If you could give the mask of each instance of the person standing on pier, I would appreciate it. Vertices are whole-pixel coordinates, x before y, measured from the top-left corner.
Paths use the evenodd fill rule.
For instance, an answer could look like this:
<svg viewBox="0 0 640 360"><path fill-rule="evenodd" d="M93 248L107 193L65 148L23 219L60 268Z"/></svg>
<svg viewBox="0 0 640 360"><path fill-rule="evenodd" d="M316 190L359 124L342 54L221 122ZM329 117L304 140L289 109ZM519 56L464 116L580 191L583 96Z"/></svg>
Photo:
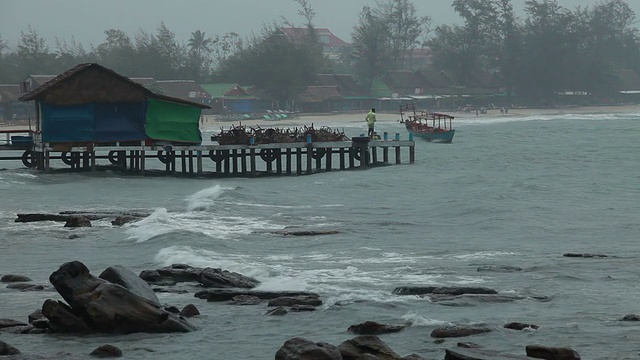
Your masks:
<svg viewBox="0 0 640 360"><path fill-rule="evenodd" d="M375 108L372 108L367 115L365 119L366 119L368 127L368 134L369 138L373 140L375 135L375 130L374 130L376 119L376 117Z"/></svg>

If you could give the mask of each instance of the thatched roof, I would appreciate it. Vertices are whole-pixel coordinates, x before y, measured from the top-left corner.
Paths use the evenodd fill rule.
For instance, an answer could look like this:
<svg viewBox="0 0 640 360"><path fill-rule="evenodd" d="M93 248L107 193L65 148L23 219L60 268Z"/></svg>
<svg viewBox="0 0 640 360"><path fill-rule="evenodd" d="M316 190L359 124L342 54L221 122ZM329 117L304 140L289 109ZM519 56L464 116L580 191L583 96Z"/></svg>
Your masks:
<svg viewBox="0 0 640 360"><path fill-rule="evenodd" d="M186 100L195 101L205 99L210 99L211 95L203 88L194 81L192 80L162 80L155 83L160 86L164 90L164 94Z"/></svg>
<svg viewBox="0 0 640 360"><path fill-rule="evenodd" d="M303 93L301 97L303 102L319 102L332 99L339 99L343 97L340 93L337 86L308 86L304 93Z"/></svg>

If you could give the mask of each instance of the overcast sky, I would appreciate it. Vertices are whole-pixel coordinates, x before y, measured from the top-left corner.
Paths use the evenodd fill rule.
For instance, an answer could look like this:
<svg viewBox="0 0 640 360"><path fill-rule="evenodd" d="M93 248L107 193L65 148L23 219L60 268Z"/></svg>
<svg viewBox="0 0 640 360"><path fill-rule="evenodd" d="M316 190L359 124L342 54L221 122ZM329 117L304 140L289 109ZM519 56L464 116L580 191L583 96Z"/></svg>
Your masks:
<svg viewBox="0 0 640 360"><path fill-rule="evenodd" d="M55 49L55 37L69 41L73 37L88 49L90 43L96 45L104 41L104 31L112 28L121 29L132 37L140 28L154 34L161 21L174 33L179 41L186 42L193 30L202 30L209 36L234 31L244 37L260 31L263 25L284 17L296 25L304 24L304 19L298 15L299 5L292 0L0 0L0 34L8 43L10 49L14 49L20 38L20 33L30 26L46 39L51 50ZM375 0L308 0L317 14L314 22L316 27L326 27L345 40L350 42L352 29L363 6L375 4ZM413 0L420 15L430 15L435 25L461 21L452 8L452 0ZM572 9L579 5L584 6L596 4L601 0L558 0L559 5ZM626 0L638 16L640 16L640 0ZM525 0L512 0L517 13L521 16Z"/></svg>

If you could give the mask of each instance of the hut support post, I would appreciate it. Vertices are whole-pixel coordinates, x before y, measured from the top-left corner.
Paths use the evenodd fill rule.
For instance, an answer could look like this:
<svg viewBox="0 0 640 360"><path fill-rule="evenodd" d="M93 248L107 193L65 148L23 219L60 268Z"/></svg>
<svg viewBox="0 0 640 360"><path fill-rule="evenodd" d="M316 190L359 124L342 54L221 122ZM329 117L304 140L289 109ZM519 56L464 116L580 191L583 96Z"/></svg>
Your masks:
<svg viewBox="0 0 640 360"><path fill-rule="evenodd" d="M296 157L296 171L298 175L302 174L302 155L303 149L301 148L297 148Z"/></svg>
<svg viewBox="0 0 640 360"><path fill-rule="evenodd" d="M371 149L372 159L372 163L374 166L377 162L377 147L372 147Z"/></svg>
<svg viewBox="0 0 640 360"><path fill-rule="evenodd" d="M396 164L401 164L401 147L399 146L395 146Z"/></svg>
<svg viewBox="0 0 640 360"><path fill-rule="evenodd" d="M189 150L188 155L188 156L189 174L193 174L194 170L193 157L193 150Z"/></svg>
<svg viewBox="0 0 640 360"><path fill-rule="evenodd" d="M291 175L292 173L292 150L291 148L287 148L286 151L286 173L287 175Z"/></svg>
<svg viewBox="0 0 640 360"><path fill-rule="evenodd" d="M45 147L43 155L43 169L45 172L49 172L50 168L50 153L48 149L48 144L45 144Z"/></svg>
<svg viewBox="0 0 640 360"><path fill-rule="evenodd" d="M232 171L235 176L238 172L238 167L237 160L238 154L237 149L233 149L230 157L230 161L232 161Z"/></svg>
<svg viewBox="0 0 640 360"><path fill-rule="evenodd" d="M414 145L410 145L409 150L409 154L410 158L409 160L410 164L416 163L415 162L415 147Z"/></svg>
<svg viewBox="0 0 640 360"><path fill-rule="evenodd" d="M246 151L245 149L241 149L241 170L243 174L246 174L247 172L247 164L246 155Z"/></svg>
<svg viewBox="0 0 640 360"><path fill-rule="evenodd" d="M250 166L251 176L255 176L256 174L256 153L255 148L251 148L250 151Z"/></svg>
<svg viewBox="0 0 640 360"><path fill-rule="evenodd" d="M309 144L307 145L306 158L306 174L311 174L312 172L313 149L313 148L311 144Z"/></svg>
<svg viewBox="0 0 640 360"><path fill-rule="evenodd" d="M325 153L326 159L326 171L331 171L332 169L332 148L328 147L330 148L326 148L326 155Z"/></svg>
<svg viewBox="0 0 640 360"><path fill-rule="evenodd" d="M203 150L197 150L196 153L196 157L197 174L201 176L203 173L202 151Z"/></svg>

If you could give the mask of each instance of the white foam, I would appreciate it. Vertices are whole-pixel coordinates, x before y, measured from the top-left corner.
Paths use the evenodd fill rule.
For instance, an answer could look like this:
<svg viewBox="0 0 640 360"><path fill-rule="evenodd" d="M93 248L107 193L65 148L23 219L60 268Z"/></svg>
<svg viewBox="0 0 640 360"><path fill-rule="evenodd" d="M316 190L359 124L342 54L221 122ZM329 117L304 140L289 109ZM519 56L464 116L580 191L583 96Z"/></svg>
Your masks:
<svg viewBox="0 0 640 360"><path fill-rule="evenodd" d="M209 188L203 189L191 195L186 198L188 211L205 210L209 209L214 204L215 200L219 198L226 190L233 190L236 188L224 187L218 185Z"/></svg>
<svg viewBox="0 0 640 360"><path fill-rule="evenodd" d="M451 256L455 259L465 261L472 260L485 259L497 257L516 256L522 255L522 254L515 252L491 251L481 251L467 254L457 255Z"/></svg>
<svg viewBox="0 0 640 360"><path fill-rule="evenodd" d="M443 326L447 326L452 325L452 323L442 320L433 319L426 317L421 316L416 312L411 311L401 317L405 322L410 324L413 327L422 327Z"/></svg>

